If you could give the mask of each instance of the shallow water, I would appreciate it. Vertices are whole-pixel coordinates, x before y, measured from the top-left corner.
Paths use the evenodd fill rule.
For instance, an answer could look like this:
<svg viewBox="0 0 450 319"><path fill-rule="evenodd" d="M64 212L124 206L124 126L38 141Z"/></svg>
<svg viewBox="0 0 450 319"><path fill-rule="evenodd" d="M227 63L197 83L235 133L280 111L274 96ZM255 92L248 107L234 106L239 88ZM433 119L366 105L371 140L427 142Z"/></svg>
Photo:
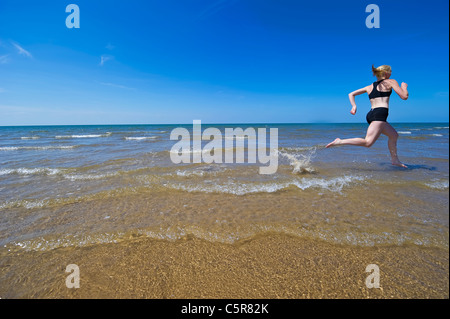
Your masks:
<svg viewBox="0 0 450 319"><path fill-rule="evenodd" d="M270 175L259 174L260 163L190 163L174 164L169 157L175 141L170 140L170 132L179 125L56 126L28 127L0 127L0 245L9 249L46 250L69 246L82 246L120 241L135 236L144 236L172 241L191 236L214 242L232 243L264 233L272 232L326 241L332 243L361 246L388 245L413 245L448 249L448 226L449 134L448 123L415 123L411 124L393 124L399 133L398 150L400 159L410 167L403 169L391 166L386 137L382 136L371 149L347 146L327 149L323 146L335 138L363 137L367 126L363 124L282 124L215 125L222 133L229 127L278 128L278 171ZM192 124L183 126L192 132ZM231 148L236 152L240 145Z"/></svg>

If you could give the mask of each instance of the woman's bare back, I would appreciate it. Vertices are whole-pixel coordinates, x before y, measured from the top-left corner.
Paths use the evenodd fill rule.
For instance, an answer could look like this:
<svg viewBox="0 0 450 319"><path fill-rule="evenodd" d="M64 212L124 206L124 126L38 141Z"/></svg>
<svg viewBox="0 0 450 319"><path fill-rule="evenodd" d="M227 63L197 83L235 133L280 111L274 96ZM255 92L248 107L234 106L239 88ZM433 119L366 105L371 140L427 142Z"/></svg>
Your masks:
<svg viewBox="0 0 450 319"><path fill-rule="evenodd" d="M372 109L375 108L382 107L389 108L389 102L390 98L391 97L388 96L384 97L379 97L374 99L370 99ZM377 85L377 90L380 92L390 92L392 89L392 84L390 79L385 79ZM374 84L373 83L368 86L367 87L367 92L370 96L374 88Z"/></svg>

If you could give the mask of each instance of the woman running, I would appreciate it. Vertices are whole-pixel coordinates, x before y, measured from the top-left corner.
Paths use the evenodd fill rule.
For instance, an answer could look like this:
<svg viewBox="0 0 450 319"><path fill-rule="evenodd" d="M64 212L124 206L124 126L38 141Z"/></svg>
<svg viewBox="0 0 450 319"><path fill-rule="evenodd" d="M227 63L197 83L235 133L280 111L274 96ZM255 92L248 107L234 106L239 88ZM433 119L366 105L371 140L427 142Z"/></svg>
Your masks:
<svg viewBox="0 0 450 319"><path fill-rule="evenodd" d="M389 99L393 89L403 100L407 100L409 95L407 88L407 84L403 82L400 87L396 80L390 79L391 73L391 67L387 65L383 65L376 68L372 66L373 74L377 77L377 81L370 85L350 93L349 98L353 109L349 112L353 115L356 115L357 107L355 101L355 96L368 93L371 104L371 109L367 114L366 119L369 125L365 138L360 138L342 139L337 138L326 146L327 148L340 145L352 145L369 147L372 146L381 134L388 136L388 145L391 156L392 164L398 166L406 168L407 166L401 163L397 155L397 145L398 133L387 121L389 105Z"/></svg>

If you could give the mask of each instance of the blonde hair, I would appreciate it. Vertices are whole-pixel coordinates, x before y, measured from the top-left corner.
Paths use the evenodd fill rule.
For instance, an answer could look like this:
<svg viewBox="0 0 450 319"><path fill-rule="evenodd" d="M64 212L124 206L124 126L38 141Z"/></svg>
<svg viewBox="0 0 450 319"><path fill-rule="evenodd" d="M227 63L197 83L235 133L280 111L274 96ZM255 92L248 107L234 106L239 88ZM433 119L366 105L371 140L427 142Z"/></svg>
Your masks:
<svg viewBox="0 0 450 319"><path fill-rule="evenodd" d="M382 65L376 68L372 64L372 69L373 75L377 77L377 78L385 76L384 75L384 73L391 73L392 71L390 66L388 65Z"/></svg>

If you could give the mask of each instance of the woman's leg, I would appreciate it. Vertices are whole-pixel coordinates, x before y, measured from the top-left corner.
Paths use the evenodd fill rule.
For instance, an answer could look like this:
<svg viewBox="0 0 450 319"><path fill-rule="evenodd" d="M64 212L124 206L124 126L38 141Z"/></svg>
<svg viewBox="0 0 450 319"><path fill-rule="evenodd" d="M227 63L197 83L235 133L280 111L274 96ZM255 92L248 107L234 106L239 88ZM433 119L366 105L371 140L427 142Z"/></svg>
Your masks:
<svg viewBox="0 0 450 319"><path fill-rule="evenodd" d="M333 141L326 146L328 148L333 146L342 145L353 145L358 146L371 147L375 142L378 138L382 132L386 122L378 121L373 121L369 126L365 138L358 138L344 139L342 140L338 138Z"/></svg>
<svg viewBox="0 0 450 319"><path fill-rule="evenodd" d="M388 123L386 121L386 125L383 127L382 134L388 136L388 146L391 156L391 158L392 164L398 166L406 168L407 166L401 163L399 159L398 160L397 149L397 144L398 134L394 128Z"/></svg>

